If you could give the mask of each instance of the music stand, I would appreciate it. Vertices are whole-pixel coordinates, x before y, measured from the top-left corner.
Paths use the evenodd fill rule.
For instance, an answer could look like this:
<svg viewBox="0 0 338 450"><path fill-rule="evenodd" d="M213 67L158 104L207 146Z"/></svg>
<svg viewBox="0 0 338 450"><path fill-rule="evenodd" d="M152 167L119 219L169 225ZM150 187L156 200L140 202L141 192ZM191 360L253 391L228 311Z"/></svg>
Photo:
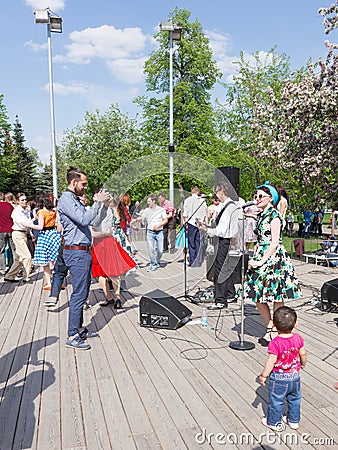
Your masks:
<svg viewBox="0 0 338 450"><path fill-rule="evenodd" d="M255 348L255 343L248 341L244 341L244 286L245 264L245 253L244 222L245 220L244 215L243 211L241 220L243 221L242 232L242 254L241 277L241 324L240 341L234 341L230 342L229 346L231 349L244 351L247 350L251 350Z"/></svg>
<svg viewBox="0 0 338 450"><path fill-rule="evenodd" d="M206 197L202 197L203 200L187 219L185 223L184 224L180 226L178 233L180 233L184 226L184 295L177 297L177 299L183 298L193 303L197 303L194 301L194 297L188 294L187 279L187 253L188 247L186 247L187 237L187 225L190 219L192 218L205 202ZM200 244L199 253L201 250L201 242ZM200 229L199 232L201 233Z"/></svg>

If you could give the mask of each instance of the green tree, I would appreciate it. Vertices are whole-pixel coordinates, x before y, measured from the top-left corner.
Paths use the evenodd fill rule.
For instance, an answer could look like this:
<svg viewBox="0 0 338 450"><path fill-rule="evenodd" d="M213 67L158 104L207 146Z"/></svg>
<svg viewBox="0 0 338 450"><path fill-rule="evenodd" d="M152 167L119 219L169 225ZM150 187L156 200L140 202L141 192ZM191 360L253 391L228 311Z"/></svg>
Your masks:
<svg viewBox="0 0 338 450"><path fill-rule="evenodd" d="M212 163L217 159L217 144L216 133L211 95L211 91L221 75L213 58L208 39L204 33L199 21L190 22L190 12L184 9L176 9L169 15L172 22L182 28L181 41L174 41L173 62L173 93L174 115L173 119L175 152L193 154ZM168 32L158 32L153 36L159 45L158 49L150 55L145 64L146 85L147 91L153 95L136 98L136 102L143 110L143 118L142 127L143 139L149 153L167 152L169 140L169 53Z"/></svg>
<svg viewBox="0 0 338 450"><path fill-rule="evenodd" d="M67 167L72 166L82 168L88 175L88 193L94 193L96 189L101 188L110 177L117 170L127 162L142 156L142 144L135 120L130 119L125 115L121 113L117 105L111 105L106 112L102 114L97 110L94 112L86 112L83 124L79 124L71 130L67 130L57 155L58 165L58 171L60 191L66 187L65 178Z"/></svg>
<svg viewBox="0 0 338 450"><path fill-rule="evenodd" d="M17 115L13 126L12 139L12 147L13 157L15 158L16 170L11 179L11 190L14 192L25 192L28 197L31 198L35 196L38 188L37 165L38 164L37 157L37 153L35 150L31 150L25 146L25 139L22 126Z"/></svg>
<svg viewBox="0 0 338 450"><path fill-rule="evenodd" d="M53 182L52 171L52 167L51 163L47 164L44 164L38 174L38 183L37 192L40 193L48 193L52 194L53 192Z"/></svg>
<svg viewBox="0 0 338 450"><path fill-rule="evenodd" d="M8 117L6 108L4 102L4 96L0 93L0 190L3 192L9 191L11 179L13 175L16 171L15 159L12 153L12 142L10 134L11 128Z"/></svg>
<svg viewBox="0 0 338 450"><path fill-rule="evenodd" d="M280 98L285 79L299 74L291 74L288 56L284 54L278 55L274 47L262 58L261 52L254 52L248 59L242 51L237 63L238 69L232 84L224 85L226 92L226 104L218 104L216 111L219 139L225 143L224 160L232 161L232 165L238 166L241 170L241 196L248 197L257 184L267 178L279 183L284 175L277 167L267 163L262 164L258 157L253 157L254 151L258 146L258 137L253 131L253 124L256 120L258 107L263 109L270 103L269 90L273 91L276 98Z"/></svg>

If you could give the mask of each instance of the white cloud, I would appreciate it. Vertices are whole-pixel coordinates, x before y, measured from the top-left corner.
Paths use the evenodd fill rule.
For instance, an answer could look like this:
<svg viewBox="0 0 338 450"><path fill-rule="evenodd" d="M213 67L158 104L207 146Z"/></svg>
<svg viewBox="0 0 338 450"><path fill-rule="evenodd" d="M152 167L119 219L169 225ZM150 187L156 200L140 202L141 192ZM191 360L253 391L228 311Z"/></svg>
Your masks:
<svg viewBox="0 0 338 450"><path fill-rule="evenodd" d="M272 62L272 54L261 50L258 53L258 59L260 63L264 66L269 66ZM244 53L244 59L249 63L251 67L256 67L257 65L256 57L255 59L251 54L245 53Z"/></svg>
<svg viewBox="0 0 338 450"><path fill-rule="evenodd" d="M143 81L143 68L146 58L147 57L142 57L135 59L118 59L110 61L107 61L107 65L114 76L118 79L126 82L132 84L137 84Z"/></svg>
<svg viewBox="0 0 338 450"><path fill-rule="evenodd" d="M207 35L210 41L210 44L213 51L214 55L217 59L221 59L225 54L229 53L232 48L231 41L231 36L227 34L223 34L219 32L213 31L206 31L206 35Z"/></svg>
<svg viewBox="0 0 338 450"><path fill-rule="evenodd" d="M61 60L79 64L86 63L94 57L111 60L117 58L127 58L131 55L142 51L148 38L139 27L131 28L117 29L113 26L103 25L97 28L90 28L80 31L75 31L70 34L70 38L72 42L68 47L68 51L65 57L58 57Z"/></svg>
<svg viewBox="0 0 338 450"><path fill-rule="evenodd" d="M31 39L30 41L25 42L24 46L27 47L31 48L33 51L38 52L42 50L48 49L47 48L47 43L41 44L34 43Z"/></svg>
<svg viewBox="0 0 338 450"><path fill-rule="evenodd" d="M235 62L239 61L239 56L230 54L232 49L231 36L214 31L207 31L206 33L210 41L210 45L213 51L213 55L217 63L219 68L223 74L223 81L229 83L233 82L233 77L236 75L238 66ZM262 50L258 54L260 63L264 65L270 64L272 60L271 54ZM250 66L255 67L257 63L256 59L250 54L245 51L243 51L244 60L248 62Z"/></svg>
<svg viewBox="0 0 338 450"><path fill-rule="evenodd" d="M53 83L53 89L54 93L58 95L65 96L75 94L75 95L88 93L90 91L96 90L97 86L93 84L82 83L75 81L69 81L71 82L63 83ZM49 90L49 84L47 84L42 88L47 91Z"/></svg>
<svg viewBox="0 0 338 450"><path fill-rule="evenodd" d="M238 56L231 56L230 53L232 49L231 36L227 34L223 34L219 32L213 31L205 31L210 41L210 45L212 49L214 57L220 70L223 74L226 79L222 80L229 82L232 78L236 70L236 66L234 63L238 58Z"/></svg>
<svg viewBox="0 0 338 450"><path fill-rule="evenodd" d="M53 11L63 10L65 5L65 0L24 0L26 5L30 6L33 10L38 9L42 9L49 8Z"/></svg>
<svg viewBox="0 0 338 450"><path fill-rule="evenodd" d="M117 29L113 26L103 25L97 28L88 28L81 31L75 31L70 34L71 43L66 47L67 51L66 55L58 55L53 59L58 62L80 64L90 64L94 58L98 58L104 61L111 72L115 77L128 83L138 83L142 81L143 77L143 66L145 59L143 55L146 44L151 42L151 38L143 33L140 27Z"/></svg>

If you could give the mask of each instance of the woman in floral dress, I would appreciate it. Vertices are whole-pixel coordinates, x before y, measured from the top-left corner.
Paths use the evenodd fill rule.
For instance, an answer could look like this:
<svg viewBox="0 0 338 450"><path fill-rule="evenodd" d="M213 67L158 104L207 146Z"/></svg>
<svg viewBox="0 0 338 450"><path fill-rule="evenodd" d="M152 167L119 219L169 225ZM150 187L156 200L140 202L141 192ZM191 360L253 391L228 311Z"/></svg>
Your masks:
<svg viewBox="0 0 338 450"><path fill-rule="evenodd" d="M257 308L261 315L267 327L266 334L258 340L263 346L267 346L269 342L277 333L273 328L272 315L270 309L270 304L273 303L273 311L284 305L284 300L298 298L302 296L292 263L282 243L282 231L283 225L281 216L275 207L279 201L279 195L276 189L267 182L263 185L259 186L255 198L260 212L258 216L255 231L257 235L257 243L255 247L253 257L249 262L249 267L244 285L244 298L256 303Z"/></svg>

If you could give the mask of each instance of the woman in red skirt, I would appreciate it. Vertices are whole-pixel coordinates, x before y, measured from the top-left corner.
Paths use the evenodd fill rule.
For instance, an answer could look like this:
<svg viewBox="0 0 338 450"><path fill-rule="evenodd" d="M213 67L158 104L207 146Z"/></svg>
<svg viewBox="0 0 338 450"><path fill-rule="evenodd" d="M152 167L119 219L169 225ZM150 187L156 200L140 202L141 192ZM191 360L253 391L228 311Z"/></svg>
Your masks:
<svg viewBox="0 0 338 450"><path fill-rule="evenodd" d="M100 225L92 230L93 237L92 260L92 278L99 278L99 283L105 295L105 300L98 302L102 306L106 306L113 303L116 309L121 309L120 288L120 276L135 267L136 263L112 236L112 210L108 208L106 217ZM109 289L108 279L111 279L114 290L114 299Z"/></svg>

